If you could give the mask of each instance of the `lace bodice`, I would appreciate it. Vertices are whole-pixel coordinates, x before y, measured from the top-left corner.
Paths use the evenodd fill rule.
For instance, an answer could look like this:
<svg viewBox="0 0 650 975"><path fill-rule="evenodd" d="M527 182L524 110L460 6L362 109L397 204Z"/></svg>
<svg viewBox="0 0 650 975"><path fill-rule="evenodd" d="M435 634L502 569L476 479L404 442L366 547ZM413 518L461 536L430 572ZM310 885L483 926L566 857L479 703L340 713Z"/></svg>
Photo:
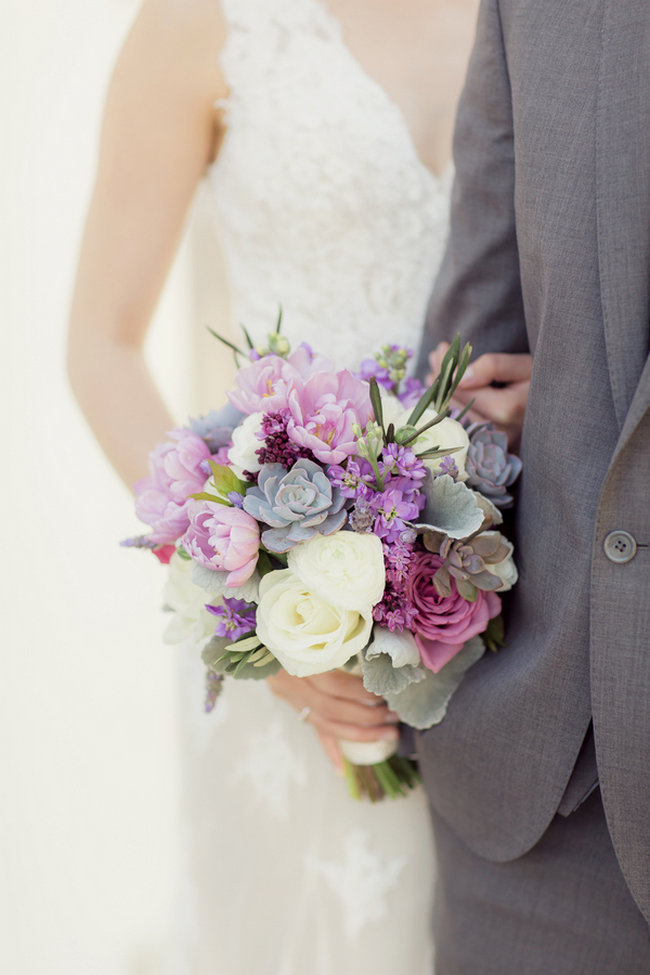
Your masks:
<svg viewBox="0 0 650 975"><path fill-rule="evenodd" d="M209 175L217 212L217 222L230 279L234 316L261 341L274 323L280 305L284 311L283 330L293 342L305 340L335 355L340 363L355 364L386 340L417 346L427 301L445 242L451 173L438 180L419 160L403 116L381 87L366 74L344 43L339 24L321 0L221 0L228 33L221 61L230 94L223 104L227 129L221 152Z"/></svg>

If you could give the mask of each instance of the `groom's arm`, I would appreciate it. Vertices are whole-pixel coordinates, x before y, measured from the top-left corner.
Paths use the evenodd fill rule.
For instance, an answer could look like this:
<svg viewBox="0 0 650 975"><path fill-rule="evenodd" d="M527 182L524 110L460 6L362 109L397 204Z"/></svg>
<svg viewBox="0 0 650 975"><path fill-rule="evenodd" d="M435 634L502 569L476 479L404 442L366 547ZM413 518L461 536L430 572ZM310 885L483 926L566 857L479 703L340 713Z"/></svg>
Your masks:
<svg viewBox="0 0 650 975"><path fill-rule="evenodd" d="M443 339L449 340L459 331L464 341L471 341L476 356L484 352L529 352L525 328L514 212L515 167L512 101L502 34L498 0L483 0L479 15L476 39L458 112L454 139L455 181L452 199L451 226L449 242L430 304L418 366L419 375L427 373L427 354Z"/></svg>

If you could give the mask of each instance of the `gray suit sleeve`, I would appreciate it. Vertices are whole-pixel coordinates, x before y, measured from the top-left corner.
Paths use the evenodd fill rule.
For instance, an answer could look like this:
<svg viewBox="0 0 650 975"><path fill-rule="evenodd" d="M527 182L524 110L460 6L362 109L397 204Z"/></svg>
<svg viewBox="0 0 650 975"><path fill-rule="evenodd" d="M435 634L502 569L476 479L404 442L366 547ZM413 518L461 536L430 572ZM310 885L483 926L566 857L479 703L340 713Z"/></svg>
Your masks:
<svg viewBox="0 0 650 975"><path fill-rule="evenodd" d="M454 140L455 180L452 198L451 225L449 242L430 304L418 362L418 374L426 374L428 352L442 339L450 340L458 331L464 341L470 341L477 355L488 351L529 352L524 321L514 211L515 169L512 101L497 0L483 0L479 15L476 39L458 112Z"/></svg>

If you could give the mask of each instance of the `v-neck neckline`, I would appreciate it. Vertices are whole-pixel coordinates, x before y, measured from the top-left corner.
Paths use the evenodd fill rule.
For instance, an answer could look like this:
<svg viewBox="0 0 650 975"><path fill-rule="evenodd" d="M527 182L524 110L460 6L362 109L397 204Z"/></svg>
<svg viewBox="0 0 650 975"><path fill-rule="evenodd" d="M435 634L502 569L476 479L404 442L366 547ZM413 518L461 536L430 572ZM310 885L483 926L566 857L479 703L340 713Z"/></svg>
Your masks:
<svg viewBox="0 0 650 975"><path fill-rule="evenodd" d="M437 188L445 187L453 172L453 160L450 158L438 175L422 158L414 137L403 110L382 84L370 74L347 42L341 20L330 8L326 0L308 0L319 7L326 18L330 23L344 52L366 83L374 89L385 102L389 112L393 114L407 141L415 159L419 167Z"/></svg>

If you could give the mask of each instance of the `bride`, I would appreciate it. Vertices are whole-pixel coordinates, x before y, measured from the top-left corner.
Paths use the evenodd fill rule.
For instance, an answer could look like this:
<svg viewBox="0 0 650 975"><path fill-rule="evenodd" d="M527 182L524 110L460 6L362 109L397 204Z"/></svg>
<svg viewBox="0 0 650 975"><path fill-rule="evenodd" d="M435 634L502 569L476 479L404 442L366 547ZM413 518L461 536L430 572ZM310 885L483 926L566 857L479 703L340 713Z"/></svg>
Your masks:
<svg viewBox="0 0 650 975"><path fill-rule="evenodd" d="M303 340L352 368L386 341L416 346L446 234L453 118L472 40L478 0L145 0L116 65L106 104L97 179L85 230L71 315L69 369L74 390L110 460L129 485L145 474L146 453L174 424L146 367L142 344L196 187L206 172L227 267L234 316L262 344L281 304L284 332L294 345ZM375 806L351 802L339 777L338 737L362 741L397 737L396 718L353 675L340 673L299 680L282 672L265 685L231 682L211 717L201 714L201 663L191 646L183 649L184 802L189 828L186 880L179 903L180 940L174 971L220 975L342 975L356 973L425 975L432 971L429 919L433 871L427 807L423 792ZM525 403L527 360L487 355L478 361L462 396L476 395L475 410L517 431ZM220 406L224 392L214 389L212 403Z"/></svg>

